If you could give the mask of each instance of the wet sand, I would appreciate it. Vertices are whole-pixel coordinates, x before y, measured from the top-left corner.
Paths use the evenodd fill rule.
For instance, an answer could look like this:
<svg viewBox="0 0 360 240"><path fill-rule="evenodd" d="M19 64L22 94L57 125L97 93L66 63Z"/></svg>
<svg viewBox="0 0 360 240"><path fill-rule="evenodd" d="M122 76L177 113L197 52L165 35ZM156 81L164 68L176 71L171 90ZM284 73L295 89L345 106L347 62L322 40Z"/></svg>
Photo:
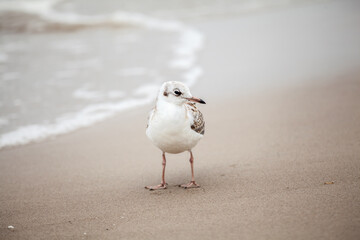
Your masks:
<svg viewBox="0 0 360 240"><path fill-rule="evenodd" d="M195 164L195 178L202 188L185 190L176 186L190 181L190 168L187 154L168 155L166 178L169 185L168 189L160 191L149 191L144 189L145 185L159 183L161 175L161 152L152 145L145 135L146 119L151 106L131 111L89 128L49 140L20 147L4 149L0 152L0 239L360 239L360 72L353 70L332 72L322 78L307 75L306 83L285 85L245 94L234 77L243 73L237 65L222 65L222 59L206 58L207 54L216 54L212 47L212 37L202 59L206 80L200 81L191 92L207 101L207 105L200 106L206 121L205 137L194 150ZM220 89L219 78L221 71L229 73L226 87ZM216 90L229 90L229 94L219 95ZM305 77L300 72L291 76ZM347 25L349 31L354 30L353 25ZM6 227L15 226L12 230Z"/></svg>
<svg viewBox="0 0 360 240"><path fill-rule="evenodd" d="M303 87L260 96L255 95L226 102L209 104L202 108L207 121L207 131L204 139L194 150L196 179L202 187L198 189L185 190L176 186L190 179L190 170L187 154L168 156L167 175L168 189L161 191L149 191L142 188L148 184L155 184L160 181L161 167L161 154L144 136L146 109L138 110L88 129L45 142L1 151L1 239L10 239L86 238L93 239L210 239L357 239L360 235L360 160L360 75L342 77L337 81L324 85ZM14 225L14 230L7 230L8 225Z"/></svg>

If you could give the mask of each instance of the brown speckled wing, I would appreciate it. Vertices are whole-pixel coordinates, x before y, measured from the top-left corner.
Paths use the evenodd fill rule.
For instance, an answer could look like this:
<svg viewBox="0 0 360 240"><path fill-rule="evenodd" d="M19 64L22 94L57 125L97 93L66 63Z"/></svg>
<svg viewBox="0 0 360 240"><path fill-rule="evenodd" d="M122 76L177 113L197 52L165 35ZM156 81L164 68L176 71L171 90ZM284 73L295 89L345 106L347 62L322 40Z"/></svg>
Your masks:
<svg viewBox="0 0 360 240"><path fill-rule="evenodd" d="M205 131L205 122L202 114L196 107L195 103L192 103L188 102L187 104L186 102L186 107L189 113L192 114L194 120L191 126L191 129L200 134L204 135Z"/></svg>

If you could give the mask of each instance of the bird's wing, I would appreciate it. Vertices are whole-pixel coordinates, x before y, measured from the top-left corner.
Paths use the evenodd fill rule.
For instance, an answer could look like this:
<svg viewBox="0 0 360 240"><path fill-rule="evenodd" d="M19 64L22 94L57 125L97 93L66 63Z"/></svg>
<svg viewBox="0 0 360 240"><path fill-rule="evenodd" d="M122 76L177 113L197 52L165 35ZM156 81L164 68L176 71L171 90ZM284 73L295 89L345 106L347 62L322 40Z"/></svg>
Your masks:
<svg viewBox="0 0 360 240"><path fill-rule="evenodd" d="M193 121L191 125L191 129L200 134L204 135L205 131L205 122L202 114L196 107L195 103L193 103L189 102L184 105L186 106L188 113L190 113L193 117Z"/></svg>
<svg viewBox="0 0 360 240"><path fill-rule="evenodd" d="M150 112L148 118L147 124L146 128L148 128L151 121L156 111L156 105Z"/></svg>

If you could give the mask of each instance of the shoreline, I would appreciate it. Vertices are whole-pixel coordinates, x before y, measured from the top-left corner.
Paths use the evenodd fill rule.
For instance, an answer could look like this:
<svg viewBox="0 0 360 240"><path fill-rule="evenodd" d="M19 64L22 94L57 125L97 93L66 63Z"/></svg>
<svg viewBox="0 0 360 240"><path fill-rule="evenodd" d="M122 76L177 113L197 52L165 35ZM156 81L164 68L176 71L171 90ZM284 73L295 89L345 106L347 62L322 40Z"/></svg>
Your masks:
<svg viewBox="0 0 360 240"><path fill-rule="evenodd" d="M302 4L283 8L276 8L270 11L257 14L220 19L200 19L191 23L185 22L185 32L191 31L195 27L200 32L190 34L198 37L186 37L187 41L181 41L174 47L187 49L194 55L197 50L202 47L202 35L207 36L206 49L199 53L200 68L197 63L182 76L186 82L192 83L204 73L198 88L195 84L193 92L199 95L207 96L214 101L233 95L255 94L261 91L265 92L288 87L306 85L313 80L326 79L352 72L360 67L360 31L356 24L360 19L355 9L360 6L356 1L348 0L344 1L333 1ZM32 123L3 134L0 139L0 148L8 148L5 146L21 146L30 142L46 141L49 137L66 134L77 129L90 126L124 109L126 114L127 105L147 105L151 96L146 93L158 91L156 84L152 83L150 89L142 88L135 90L144 93L141 99L137 96L133 95L119 101L91 102L85 107L72 113L63 115L53 122L47 123ZM180 55L175 58L189 61L190 57ZM313 22L317 25L306 29L308 22ZM265 45L262 39L269 38ZM342 16L341 20L336 20L338 16ZM196 44L192 44L190 40L194 40ZM289 22L284 24L284 18ZM236 29L235 35L232 29Z"/></svg>

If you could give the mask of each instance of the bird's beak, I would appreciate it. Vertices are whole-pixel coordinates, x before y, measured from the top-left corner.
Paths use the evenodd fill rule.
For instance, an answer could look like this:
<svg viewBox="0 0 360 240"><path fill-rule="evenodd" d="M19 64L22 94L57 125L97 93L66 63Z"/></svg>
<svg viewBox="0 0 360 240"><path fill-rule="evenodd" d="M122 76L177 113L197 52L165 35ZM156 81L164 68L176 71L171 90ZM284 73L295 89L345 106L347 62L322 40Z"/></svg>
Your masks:
<svg viewBox="0 0 360 240"><path fill-rule="evenodd" d="M206 104L206 102L199 98L193 97L189 98L187 98L187 100L199 103L204 104Z"/></svg>

